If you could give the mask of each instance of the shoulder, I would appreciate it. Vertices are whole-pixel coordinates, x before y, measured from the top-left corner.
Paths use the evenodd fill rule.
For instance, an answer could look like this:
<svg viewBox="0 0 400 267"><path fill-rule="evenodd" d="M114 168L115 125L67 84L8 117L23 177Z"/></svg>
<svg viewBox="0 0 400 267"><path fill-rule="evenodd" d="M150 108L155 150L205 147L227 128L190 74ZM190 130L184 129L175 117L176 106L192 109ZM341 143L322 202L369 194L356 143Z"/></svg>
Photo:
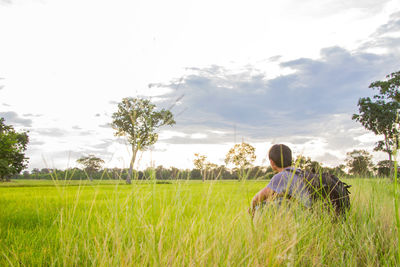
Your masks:
<svg viewBox="0 0 400 267"><path fill-rule="evenodd" d="M271 181L274 180L281 179L284 174L283 172L278 172L280 173L276 173L271 179Z"/></svg>
<svg viewBox="0 0 400 267"><path fill-rule="evenodd" d="M293 175L297 175L299 169L297 169L293 167L287 167L282 171L274 175L271 179L271 181L274 180L287 179L293 176Z"/></svg>
<svg viewBox="0 0 400 267"><path fill-rule="evenodd" d="M283 180L286 180L288 175L286 172L278 172L280 173L276 173L271 179L269 183L270 184L274 184L279 183Z"/></svg>
<svg viewBox="0 0 400 267"><path fill-rule="evenodd" d="M279 183L279 184L286 183L290 180L297 180L299 175L301 171L300 169L297 169L293 167L289 167L287 168L286 168L282 171L274 175L271 179L270 183L271 185Z"/></svg>
<svg viewBox="0 0 400 267"><path fill-rule="evenodd" d="M288 177L291 175L287 172L285 170L274 175L271 180L267 186L269 188L278 193L281 193L286 188L288 181Z"/></svg>

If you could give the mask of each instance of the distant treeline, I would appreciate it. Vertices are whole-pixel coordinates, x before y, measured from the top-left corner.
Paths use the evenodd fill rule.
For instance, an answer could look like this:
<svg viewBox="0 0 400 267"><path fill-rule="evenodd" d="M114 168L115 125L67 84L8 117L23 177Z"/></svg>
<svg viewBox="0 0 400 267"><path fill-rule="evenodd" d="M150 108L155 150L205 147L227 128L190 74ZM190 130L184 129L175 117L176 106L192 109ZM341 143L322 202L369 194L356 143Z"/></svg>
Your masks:
<svg viewBox="0 0 400 267"><path fill-rule="evenodd" d="M184 179L189 180L202 180L204 174L206 180L215 180L219 179L232 180L239 179L238 172L234 170L229 170L224 166L220 166L211 170L189 169L179 169L174 167L166 168L159 166L155 168L148 168L142 171L133 171L133 178L140 180L150 180L154 179L161 180L180 180ZM84 169L74 168L64 170L44 168L45 169L34 169L30 172L26 171L19 175L12 177L12 179L68 179L72 180L93 179L104 179L125 180L128 176L129 169L116 168L108 169L108 168L97 171L93 171L89 172ZM269 167L257 167L247 168L243 172L247 179L270 179L273 175L273 170Z"/></svg>
<svg viewBox="0 0 400 267"><path fill-rule="evenodd" d="M148 168L143 171L134 171L133 178L140 180L202 180L203 175L205 175L205 180L240 180L244 179L255 180L263 180L270 179L274 174L271 167L264 167L258 166L247 168L242 171L229 169L222 165L210 170L190 169L184 169L184 170L173 167L167 168L160 166L153 168ZM128 177L128 173L129 169L115 168L108 168L101 170L88 172L87 170L78 168L72 168L64 170L44 168L42 170L34 169L31 171L24 171L22 174L12 177L12 179L29 179L48 180L55 179L59 180L64 179L74 180L93 179L124 180ZM339 168L323 168L321 172L328 172L336 175L340 177L352 178Z"/></svg>

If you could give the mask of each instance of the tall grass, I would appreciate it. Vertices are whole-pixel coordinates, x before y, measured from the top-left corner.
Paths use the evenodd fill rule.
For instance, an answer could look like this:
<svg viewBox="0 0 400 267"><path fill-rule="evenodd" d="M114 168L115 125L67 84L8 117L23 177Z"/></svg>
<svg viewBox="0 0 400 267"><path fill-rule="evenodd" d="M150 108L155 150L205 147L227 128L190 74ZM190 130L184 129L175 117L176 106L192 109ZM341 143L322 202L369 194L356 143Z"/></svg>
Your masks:
<svg viewBox="0 0 400 267"><path fill-rule="evenodd" d="M389 180L355 179L347 182L353 185L351 192L352 207L346 220L332 220L331 216L323 211L312 211L294 207L276 210L272 208L256 214L253 221L247 212L250 200L257 191L266 185L265 181L208 182L178 181L171 184L137 183L130 185L113 184L109 185L42 187L0 187L0 266L127 266L131 265L160 266L270 266L284 265L307 266L344 266L365 265L370 266L383 265L392 266L398 264L398 232L393 205L394 188Z"/></svg>
<svg viewBox="0 0 400 267"><path fill-rule="evenodd" d="M394 189L393 195L393 199L395 211L395 215L397 232L398 236L397 237L397 245L398 249L397 254L397 261L400 262L400 218L398 200L399 202L398 185L398 163L396 159L394 166L394 181L393 185ZM394 155L395 159L397 155L397 151L395 151Z"/></svg>

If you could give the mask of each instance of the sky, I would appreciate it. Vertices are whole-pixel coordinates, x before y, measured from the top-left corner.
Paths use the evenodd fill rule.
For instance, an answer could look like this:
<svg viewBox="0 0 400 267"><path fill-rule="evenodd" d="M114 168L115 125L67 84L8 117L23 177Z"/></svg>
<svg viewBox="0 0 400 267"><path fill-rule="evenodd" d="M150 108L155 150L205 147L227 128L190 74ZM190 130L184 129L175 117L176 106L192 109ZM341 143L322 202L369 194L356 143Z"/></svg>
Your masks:
<svg viewBox="0 0 400 267"><path fill-rule="evenodd" d="M161 165L165 167L193 168L194 153L205 154L212 163L224 164L225 155L235 143L248 142L256 148L256 165L268 165L267 152L271 144L284 143L291 147L295 156L301 154L322 162L324 166L336 166L345 162L346 153L355 149L365 149L374 155L374 161L386 159L386 154L373 152L374 143L380 138L362 128L360 124L350 119L357 110L357 102L360 97L372 96L374 92L368 87L371 82L384 79L387 74L400 70L400 0L350 0L346 1L324 0L243 1L227 0L179 1L95 0L0 0L0 116L18 130L29 131L30 142L26 153L29 158L29 168L55 168L64 169L77 166L76 159L91 153L105 160L105 167L129 167L130 147L124 138L114 136L114 131L109 125L120 101L125 97L149 97L159 108L171 106L177 125L160 128L158 141L153 147L139 154L135 167L141 169Z"/></svg>

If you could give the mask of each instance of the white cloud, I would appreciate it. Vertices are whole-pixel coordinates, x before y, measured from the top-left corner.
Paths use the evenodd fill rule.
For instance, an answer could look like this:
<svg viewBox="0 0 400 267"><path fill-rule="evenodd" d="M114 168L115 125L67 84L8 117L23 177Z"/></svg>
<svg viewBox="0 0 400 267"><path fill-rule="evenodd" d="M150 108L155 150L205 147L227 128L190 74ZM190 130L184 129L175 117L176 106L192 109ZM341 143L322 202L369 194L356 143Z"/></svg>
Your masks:
<svg viewBox="0 0 400 267"><path fill-rule="evenodd" d="M202 133L194 133L196 134L191 134L190 137L192 139L203 139L207 138L207 135Z"/></svg>
<svg viewBox="0 0 400 267"><path fill-rule="evenodd" d="M31 127L32 123L32 120L30 119L25 119L20 117L16 112L12 111L7 111L9 112L0 112L0 117L4 118L5 120L5 124L9 125L13 125L16 124L21 126L30 127Z"/></svg>
<svg viewBox="0 0 400 267"><path fill-rule="evenodd" d="M227 133L228 132L216 130L209 130L209 132L220 135L226 135Z"/></svg>
<svg viewBox="0 0 400 267"><path fill-rule="evenodd" d="M0 20L2 41L0 45L0 76L6 78L0 82L0 100L16 124L32 127L31 135L36 144L30 153L32 167L40 166L41 154L50 155L58 167L67 161L69 151L80 153L94 150L109 158L109 164L125 164L122 159L129 158L129 149L114 138L112 129L108 126L117 103L125 96L147 95L166 107L173 106L178 124L170 131L161 129L159 141L150 157L150 151L143 153L143 161L159 160L161 164L190 165L192 151L206 149L215 162L222 158L228 145L243 137L256 145L288 140L295 146L305 144L314 147L310 140L321 140L310 153L332 159L346 148L364 144L356 137L362 134L347 116L354 112L356 99L368 92L368 83L395 70L399 63L398 16L391 14L399 11L400 0L302 1L287 0L281 1L168 1L61 1L10 1L1 1ZM42 114L40 117L27 114Z"/></svg>
<svg viewBox="0 0 400 267"><path fill-rule="evenodd" d="M168 130L164 130L159 133L159 137L158 140L166 140L170 139L174 137L185 137L188 135L186 134L181 132Z"/></svg>

